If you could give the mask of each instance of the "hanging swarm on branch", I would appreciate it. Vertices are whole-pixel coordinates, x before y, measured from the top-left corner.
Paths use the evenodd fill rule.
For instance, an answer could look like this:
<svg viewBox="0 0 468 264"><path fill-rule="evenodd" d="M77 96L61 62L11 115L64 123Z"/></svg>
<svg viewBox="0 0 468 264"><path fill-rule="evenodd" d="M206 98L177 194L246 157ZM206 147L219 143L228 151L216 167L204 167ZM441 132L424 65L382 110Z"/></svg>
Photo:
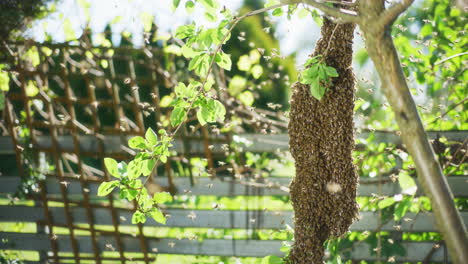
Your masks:
<svg viewBox="0 0 468 264"><path fill-rule="evenodd" d="M296 174L290 186L290 192L295 214L295 241L288 259L288 263L322 263L324 254L323 244L328 238L340 236L346 233L352 222L358 217L358 206L356 202L356 192L358 180L352 158L352 152L354 148L353 121L354 97L354 76L351 68L352 58L352 45L355 24L342 24L338 25L325 18L321 31L321 38L318 42L313 56L322 55L327 65L335 68L339 74L328 87L324 97L319 101L311 96L309 86L299 83L294 84L291 102L290 121L289 125L290 149L295 160Z"/></svg>

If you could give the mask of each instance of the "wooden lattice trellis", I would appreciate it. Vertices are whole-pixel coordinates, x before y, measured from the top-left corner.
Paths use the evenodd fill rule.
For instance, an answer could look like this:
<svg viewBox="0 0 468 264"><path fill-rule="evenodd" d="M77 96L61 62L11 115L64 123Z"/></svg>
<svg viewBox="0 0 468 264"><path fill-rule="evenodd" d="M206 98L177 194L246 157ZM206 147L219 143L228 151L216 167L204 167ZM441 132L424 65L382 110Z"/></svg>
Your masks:
<svg viewBox="0 0 468 264"><path fill-rule="evenodd" d="M110 179L110 175L103 168L102 162L105 156L121 159L128 158L133 151L127 147L127 135L144 135L146 127L152 127L156 132L166 121L167 108L161 107L160 98L165 95L169 95L175 81L172 73L159 60L164 57L159 48L147 47L139 50L125 47L113 48L102 48L89 47L84 42L78 46L70 46L57 44L41 45L34 43L12 44L7 47L15 66L12 70L14 77L12 86L6 100L6 117L17 158L17 163L21 175L25 175L24 167L32 165L31 161L26 161L22 152L23 148L32 148L36 154L40 152L47 153L55 170L46 173L48 177L56 177L60 184L60 197L52 198L48 196L47 189L43 182L39 185L40 196L36 197L37 201L44 209L44 222L42 227L48 230L53 256L46 256L55 263L60 263L60 246L55 239L54 228L61 226L68 228L75 263L80 263L80 246L75 236L76 230L85 230L91 233L92 252L97 263L108 258L103 258L96 238L101 234L110 234L116 239L113 248L119 252L119 261L126 263L125 250L122 242L123 236L119 230L119 219L113 196L109 196L106 205L90 199L89 184ZM198 153L208 159L209 169L215 169L208 130L204 128L196 128L189 131L185 126L179 138L182 145L181 152L190 155L190 139L203 138L203 153ZM113 231L102 230L95 226L93 208L104 207L111 211ZM50 201L63 202L66 219L66 225L55 223L48 206ZM89 226L85 228L78 226L74 223L70 207L78 205L84 207ZM143 226L139 223L137 235L145 264L152 261L146 239L143 233ZM74 199L69 197L67 187L69 180L79 178L82 198ZM172 178L171 161L159 167L157 172L167 176L169 189L174 192L175 188ZM30 146L21 146L19 125L29 130ZM93 143L93 148L87 151L83 146L83 136ZM114 142L118 147L106 145L105 138L114 135ZM38 138L42 135L50 135L50 142L44 143ZM63 136L71 138L72 146L64 146ZM220 137L221 142L229 143L229 137ZM184 160L182 156L175 156L173 160ZM186 162L191 174L190 162ZM154 177L150 177L150 182L154 181ZM193 185L193 174L190 181ZM34 54L27 54L32 50Z"/></svg>
<svg viewBox="0 0 468 264"><path fill-rule="evenodd" d="M122 225L130 225L132 204L126 204L111 195L104 199L95 196L99 182L111 179L103 165L104 156L123 160L129 158L133 151L127 147L128 136L143 135L147 127L151 127L156 131L168 122L169 106L160 100L170 95L177 78L187 80L187 72L157 47L145 47L138 49L127 47L91 47L83 43L78 46L55 44L21 43L7 45L12 78L6 100L4 115L8 130L9 147L15 152L19 174L28 181L31 168L46 176L46 181L38 181L38 192L27 193L27 198L35 201L35 207L1 206L0 221L37 222L38 234L0 233L0 238L21 242L18 246L0 244L0 248L14 248L40 251L42 262L59 263L80 263L85 261L127 263L131 260L146 263L152 262L158 253L227 256L250 256L259 257L279 253L280 241L207 239L202 242L154 237L145 232L143 224L137 225L135 235L122 231ZM229 196L287 196L286 185L291 181L289 177L261 177L252 181L256 174L243 164L219 164L231 150L232 134L217 134L223 124L213 127L196 126L195 117L189 117L188 123L176 137L174 149L177 153L168 163L160 165L149 182L158 189L183 194ZM197 222L186 217L193 211L170 208L165 212L173 216L167 221L170 227L232 228L249 229L256 228L279 229L292 222L292 211L271 212L259 210L194 210ZM237 132L284 132L286 119L274 113L260 109L253 110L240 104L226 92L223 73L218 75L217 94L226 104L228 115L235 115L243 119L244 125L236 126ZM244 151L273 153L276 149L288 150L287 137L283 135L263 135L259 133L244 137L257 144L245 147ZM356 231L375 230L393 232L395 223L380 223L372 212L363 212L361 220L351 227ZM419 260L429 252L438 260L444 259L442 251L434 251L431 243L405 243L408 254L405 259L409 261ZM374 194L392 195L399 189L389 181L382 185L361 179L360 196L370 196ZM413 222L399 223L402 232L437 231L431 221L432 215L414 218ZM190 161L193 156L206 159L211 177L194 178ZM449 179L454 195L466 198L467 177L457 176ZM0 194L11 193L20 183L19 177L0 176ZM369 251L362 243L353 250L353 259L375 260L375 256L369 255ZM391 133L380 133L376 138L382 142L400 144L396 135ZM443 133L450 140L466 142L466 131ZM188 177L174 177L174 169L177 165L184 167L182 175ZM0 137L0 155L6 142ZM66 234L55 234L58 229L67 229ZM51 165L53 169L43 170L44 164ZM136 258L128 252L141 252ZM358 137L367 138L369 134L361 133ZM438 132L429 134L432 138L439 136ZM463 212L463 218L468 221L468 213ZM229 179L217 176L231 174ZM161 226L151 222L148 226ZM114 251L115 255L103 254Z"/></svg>

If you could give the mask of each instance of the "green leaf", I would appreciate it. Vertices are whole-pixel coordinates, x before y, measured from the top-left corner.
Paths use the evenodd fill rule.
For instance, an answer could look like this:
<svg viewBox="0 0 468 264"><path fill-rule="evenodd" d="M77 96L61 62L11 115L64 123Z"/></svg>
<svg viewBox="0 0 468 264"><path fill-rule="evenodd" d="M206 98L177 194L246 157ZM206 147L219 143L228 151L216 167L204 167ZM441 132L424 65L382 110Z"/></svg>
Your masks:
<svg viewBox="0 0 468 264"><path fill-rule="evenodd" d="M3 91L5 92L9 90L9 76L7 72L0 71L0 92Z"/></svg>
<svg viewBox="0 0 468 264"><path fill-rule="evenodd" d="M183 56L186 58L193 58L201 53L199 52L197 52L192 49L192 48L187 45L185 45L181 47L181 51Z"/></svg>
<svg viewBox="0 0 468 264"><path fill-rule="evenodd" d="M142 173L142 162L139 160L132 160L128 165L127 170L129 180L130 179L135 179L139 177Z"/></svg>
<svg viewBox="0 0 468 264"><path fill-rule="evenodd" d="M204 90L206 91L210 91L211 88L215 82L214 78L211 78L211 77L207 79L204 86Z"/></svg>
<svg viewBox="0 0 468 264"><path fill-rule="evenodd" d="M191 24L189 25L185 25L178 27L175 33L175 37L181 39L187 38L188 37L192 37L195 33L195 25Z"/></svg>
<svg viewBox="0 0 468 264"><path fill-rule="evenodd" d="M326 74L330 77L337 77L339 76L338 73L335 68L331 67L326 67L325 70L326 70Z"/></svg>
<svg viewBox="0 0 468 264"><path fill-rule="evenodd" d="M179 46L175 45L169 45L164 47L164 52L170 54L174 54L178 56L180 56L182 53L181 48Z"/></svg>
<svg viewBox="0 0 468 264"><path fill-rule="evenodd" d="M150 216L157 222L162 224L166 224L166 218L162 212L158 209L154 209L150 212Z"/></svg>
<svg viewBox="0 0 468 264"><path fill-rule="evenodd" d="M153 197L153 201L159 204L162 204L167 202L171 202L174 200L169 192L156 192Z"/></svg>
<svg viewBox="0 0 468 264"><path fill-rule="evenodd" d="M129 189L126 187L122 187L119 192L119 198L122 199L128 199L126 200L131 201L135 199L138 194L138 190L130 189Z"/></svg>
<svg viewBox="0 0 468 264"><path fill-rule="evenodd" d="M115 177L117 178L121 178L121 175L118 170L118 165L117 161L111 158L105 158L104 161L105 166L110 174Z"/></svg>
<svg viewBox="0 0 468 264"><path fill-rule="evenodd" d="M251 72L253 77L256 79L260 78L260 77L263 73L263 69L261 65L257 64L253 66L250 71Z"/></svg>
<svg viewBox="0 0 468 264"><path fill-rule="evenodd" d="M319 78L315 78L311 84L310 85L310 89L311 95L317 99L317 100L321 100L325 92L325 91L324 87L321 87L320 83Z"/></svg>
<svg viewBox="0 0 468 264"><path fill-rule="evenodd" d="M200 123L204 125L206 122L211 123L215 122L218 120L216 119L224 120L224 118L226 111L224 105L218 101L210 98L208 98L205 103L202 104L198 113L197 114L198 120L199 118Z"/></svg>
<svg viewBox="0 0 468 264"><path fill-rule="evenodd" d="M144 12L140 14L140 18L143 24L144 30L146 32L152 31L151 30L154 19L154 16L151 14L147 12Z"/></svg>
<svg viewBox="0 0 468 264"><path fill-rule="evenodd" d="M102 182L99 187L98 190L97 195L100 196L105 196L112 192L115 187L119 186L119 181L115 180L115 181L106 182Z"/></svg>
<svg viewBox="0 0 468 264"><path fill-rule="evenodd" d="M31 97L32 97L36 96L39 92L39 88L36 86L34 81L29 81L25 88L26 94L26 96Z"/></svg>
<svg viewBox="0 0 468 264"><path fill-rule="evenodd" d="M72 25L71 20L67 18L63 23L63 27L65 35L65 40L67 41L71 41L76 39L76 35Z"/></svg>
<svg viewBox="0 0 468 264"><path fill-rule="evenodd" d="M149 146L151 147L157 144L158 142L157 134L150 128L148 128L145 134L145 138L148 143Z"/></svg>
<svg viewBox="0 0 468 264"><path fill-rule="evenodd" d="M242 55L239 59L237 65L239 70L244 71L249 71L251 67L252 64L248 55Z"/></svg>
<svg viewBox="0 0 468 264"><path fill-rule="evenodd" d="M153 159L148 159L141 162L143 163L142 168L142 173L145 177L146 176L150 175L155 165L156 161Z"/></svg>
<svg viewBox="0 0 468 264"><path fill-rule="evenodd" d="M273 10L272 15L275 16L279 16L283 15L283 11L282 8L277 8Z"/></svg>
<svg viewBox="0 0 468 264"><path fill-rule="evenodd" d="M202 114L202 107L200 107L197 112L197 118L200 124L200 125L204 126L207 122L204 118Z"/></svg>
<svg viewBox="0 0 468 264"><path fill-rule="evenodd" d="M412 202L413 198L412 196L405 196L402 201L399 202L395 208L394 216L394 220L397 221L401 220L406 214L406 213L411 206L412 206Z"/></svg>
<svg viewBox="0 0 468 264"><path fill-rule="evenodd" d="M414 195L415 194L417 190L417 186L413 178L406 172L402 171L399 175L398 177L398 181L400 186L402 190L402 193L410 195Z"/></svg>
<svg viewBox="0 0 468 264"><path fill-rule="evenodd" d="M145 214L141 213L143 212L137 211L133 214L132 219L132 224L144 223L146 222L146 218Z"/></svg>
<svg viewBox="0 0 468 264"><path fill-rule="evenodd" d="M392 205L395 203L395 199L392 197L388 197L390 198L386 198L380 201L379 200L378 207L380 209L382 209Z"/></svg>
<svg viewBox="0 0 468 264"><path fill-rule="evenodd" d="M303 8L302 8L300 9L299 9L297 13L298 17L298 18L302 19L308 16L309 15L309 11L307 9Z"/></svg>
<svg viewBox="0 0 468 264"><path fill-rule="evenodd" d="M145 149L146 147L146 143L144 138L140 136L135 136L128 140L128 146L134 149Z"/></svg>
<svg viewBox="0 0 468 264"><path fill-rule="evenodd" d="M223 121L224 121L225 116L226 112L226 110L224 106L220 101L216 100L214 100L214 105L215 119L217 119Z"/></svg>
<svg viewBox="0 0 468 264"><path fill-rule="evenodd" d="M0 92L0 111L3 111L5 107L5 97L3 92Z"/></svg>
<svg viewBox="0 0 468 264"><path fill-rule="evenodd" d="M217 21L217 17L215 12L212 12L208 11L204 13L204 15L207 20L211 22L215 22Z"/></svg>
<svg viewBox="0 0 468 264"><path fill-rule="evenodd" d="M175 11L178 7L180 3L180 0L173 0L172 3L172 10Z"/></svg>
<svg viewBox="0 0 468 264"><path fill-rule="evenodd" d="M269 0L264 4L264 8L265 6L266 8L274 5L280 4L280 1L278 0Z"/></svg>
<svg viewBox="0 0 468 264"><path fill-rule="evenodd" d="M231 80L229 84L228 90L231 95L235 96L244 90L247 84L247 80L241 76L237 75L235 75Z"/></svg>
<svg viewBox="0 0 468 264"><path fill-rule="evenodd" d="M189 14L191 14L194 10L195 5L194 2L189 0L189 2L188 0L185 4L186 12Z"/></svg>
<svg viewBox="0 0 468 264"><path fill-rule="evenodd" d="M363 67L365 63L369 60L369 56L367 50L364 48L363 48L356 52L355 56L355 60L358 62L359 66Z"/></svg>
<svg viewBox="0 0 468 264"><path fill-rule="evenodd" d="M248 91L245 91L243 92L236 97L245 105L248 106L252 106L252 105L254 102L254 96L252 92Z"/></svg>
<svg viewBox="0 0 468 264"><path fill-rule="evenodd" d="M184 108L179 107L175 107L171 114L170 119L171 125L174 127L178 125L183 122L184 116L185 118L185 113L186 113Z"/></svg>
<svg viewBox="0 0 468 264"><path fill-rule="evenodd" d="M40 58L38 50L36 46L32 46L34 47L29 48L27 52L24 54L25 58L27 58L31 63L33 67L37 67L40 63Z"/></svg>
<svg viewBox="0 0 468 264"><path fill-rule="evenodd" d="M230 57L231 56L223 52L220 52L216 54L216 58L215 60L218 65L222 68L226 70L230 71L232 66L232 62Z"/></svg>
<svg viewBox="0 0 468 264"><path fill-rule="evenodd" d="M273 256L267 256L263 258L261 264L282 264L284 263L282 258L281 258L277 256L271 255Z"/></svg>
<svg viewBox="0 0 468 264"><path fill-rule="evenodd" d="M205 6L205 8L212 9L217 9L219 6L216 0L197 0Z"/></svg>

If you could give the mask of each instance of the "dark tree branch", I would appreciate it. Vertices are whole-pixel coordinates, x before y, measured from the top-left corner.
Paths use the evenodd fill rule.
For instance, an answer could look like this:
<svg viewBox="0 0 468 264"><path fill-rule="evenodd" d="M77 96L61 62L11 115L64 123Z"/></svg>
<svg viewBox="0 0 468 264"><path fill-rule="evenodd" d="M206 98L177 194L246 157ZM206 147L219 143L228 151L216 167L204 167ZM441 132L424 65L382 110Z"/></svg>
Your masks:
<svg viewBox="0 0 468 264"><path fill-rule="evenodd" d="M379 24L382 26L390 25L391 24L396 20L398 16L406 10L407 10L410 5L415 1L413 0L402 0L402 1L393 5L384 11L381 15L379 19Z"/></svg>
<svg viewBox="0 0 468 264"><path fill-rule="evenodd" d="M339 21L337 22L352 23L358 23L359 21L359 16L353 11L348 10L344 9L340 9L331 7L323 3L318 2L313 0L287 0L281 2L298 3L302 2L303 3L311 6L318 9L323 12L328 16L330 16L338 19Z"/></svg>

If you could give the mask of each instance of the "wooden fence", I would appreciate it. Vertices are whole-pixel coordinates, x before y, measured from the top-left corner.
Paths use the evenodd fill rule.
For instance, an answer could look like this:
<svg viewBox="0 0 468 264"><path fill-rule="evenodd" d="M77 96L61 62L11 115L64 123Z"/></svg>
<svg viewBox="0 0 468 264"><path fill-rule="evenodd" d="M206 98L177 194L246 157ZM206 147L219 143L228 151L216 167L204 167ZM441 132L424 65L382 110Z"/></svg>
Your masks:
<svg viewBox="0 0 468 264"><path fill-rule="evenodd" d="M90 210L84 207L83 190L79 179L68 178L66 191L69 202L68 210L63 205L44 207L39 204L33 206L7 205L0 206L0 222L14 222L35 223L46 226L47 221L53 221L53 226L89 230L90 223L86 211L92 211L95 235L57 235L52 244L48 232L24 233L1 232L0 237L9 241L1 244L0 248L28 250L40 252L50 252L54 250L53 244L56 244L56 250L61 253L74 253L74 242L79 247L79 253L93 253L96 246L99 252L114 249L120 243L123 252L157 252L163 254L253 257L261 257L272 254L281 256L281 241L275 240L245 239L205 239L201 241L186 239L152 237L146 234L140 237L121 233L119 240L111 230L113 225L122 226L129 226L133 209L123 207L117 208L93 202ZM285 224L292 225L292 210L232 210L212 209L208 210L192 209L168 208L164 211L170 216L165 227L150 219L143 227L211 228L216 229L271 229L276 230L284 228ZM201 177L196 179L196 184L192 185L187 177L178 177L173 179L173 183L178 189L179 197L187 194L199 197L207 196L240 197L254 196L258 198L272 196L287 196L287 186L291 177L271 177L258 180L235 180L231 177L219 177L215 179ZM437 232L431 211L416 215L409 212L403 221L382 223L378 219L377 212L364 211L360 213L361 219L351 226L351 231L368 231L377 230L395 232L397 225L399 233L410 232ZM414 262L423 260L432 251L431 262L442 262L446 257L442 248L433 252L434 242L409 242L400 242L406 251L406 256L396 256L396 262ZM379 183L373 178L362 178L358 191L359 196L392 195L400 192L399 185L393 182ZM248 151L273 151L286 145L287 135L243 135L248 139L256 140L259 144L249 146ZM450 176L448 180L455 197L468 197L468 176ZM43 186L47 190L48 201L61 201L62 184L54 177L48 177ZM18 176L2 175L0 179L0 194L13 194L21 180ZM372 254L368 244L362 243L352 248L351 258L357 260L375 260L376 256ZM99 181L89 181L88 187L89 201L103 201L96 195ZM432 137L438 134L457 141L462 139L463 132L431 132ZM2 154L14 154L13 148L8 146L9 137L1 137ZM399 144L398 139L386 133L377 133L378 139ZM164 187L168 187L169 179L159 176L156 181ZM60 139L60 147L70 145L69 138ZM468 224L468 212L462 212L463 220ZM245 203L255 207L255 201L245 199ZM90 146L84 136L84 149ZM110 145L112 153L118 149L114 146ZM200 151L193 146L193 155ZM101 257L103 261L116 259ZM144 237L144 249L140 238ZM260 142L271 142L264 145ZM69 258L61 258L62 262ZM152 254L148 253L150 260Z"/></svg>
<svg viewBox="0 0 468 264"><path fill-rule="evenodd" d="M159 56L157 49L148 47L138 50L127 48L92 48L85 46L40 45L32 43L25 45L13 45L8 48L14 52L14 75L5 104L5 120L9 136L0 137L0 155L3 167L15 167L0 175L0 193L3 197L0 212L1 227L13 222L26 223L33 227L26 232L0 231L0 248L36 252L39 258L26 263L135 263L150 263L160 254L216 256L257 257L283 254L280 250L282 240L261 238L257 235L245 235L240 239L226 236L219 238L182 238L154 235L161 228L195 228L229 230L277 230L292 224L292 211L286 207L262 209L263 200L287 201L290 176L261 178L249 177L241 178L231 177L227 168L218 169L215 162L223 160L236 134L232 132L215 136L203 126L189 130L190 121L176 140L174 149L179 153L165 165L160 165L150 183L176 192L176 201L164 211L170 216L165 227L150 220L145 224L131 225L130 220L134 204L121 202L114 194L104 198L96 196L98 183L111 178L103 168L103 158L109 156L123 160L133 152L126 144L130 135L142 135L147 127L159 128L167 120L168 110L159 106L161 97L170 94L174 81L171 74L155 57ZM353 224L351 231L367 231L380 230L400 234L410 232L437 232L430 211L416 215L408 214L403 221L383 223L379 220L378 213L362 211L360 220ZM437 250L433 241L398 241L406 251L403 255L394 256L397 262L420 262L430 255L430 261L443 262L446 257L442 246ZM240 134L252 144L237 152L273 152L287 150L287 135ZM233 111L261 129L284 128L284 119L268 112L257 113L232 102L227 104L228 112ZM400 192L398 184L390 181L382 182L366 177L361 180L358 196L392 195ZM212 196L233 198L240 206L240 210L227 210L214 203L210 208L184 207L187 201L206 198L209 202ZM357 242L350 250L350 260L376 260L376 256L369 244ZM468 198L468 176L450 176L448 180L455 197ZM205 158L213 177L195 177L192 173L191 157ZM431 139L442 135L450 141L464 142L467 137L467 131L438 132L429 132ZM372 141L401 145L396 134L388 132L372 132L375 137ZM9 205L8 200L25 181L34 188L25 190L25 200ZM38 61L32 64L23 58L32 48L36 49ZM175 173L174 166L182 166L187 173ZM368 139L370 131L357 134L360 139ZM49 166L45 173L38 171L44 164ZM468 223L468 212L462 212L463 220ZM37 174L44 176L44 181L30 176ZM357 149L364 149L366 145L357 145ZM138 72L147 72L141 79Z"/></svg>

